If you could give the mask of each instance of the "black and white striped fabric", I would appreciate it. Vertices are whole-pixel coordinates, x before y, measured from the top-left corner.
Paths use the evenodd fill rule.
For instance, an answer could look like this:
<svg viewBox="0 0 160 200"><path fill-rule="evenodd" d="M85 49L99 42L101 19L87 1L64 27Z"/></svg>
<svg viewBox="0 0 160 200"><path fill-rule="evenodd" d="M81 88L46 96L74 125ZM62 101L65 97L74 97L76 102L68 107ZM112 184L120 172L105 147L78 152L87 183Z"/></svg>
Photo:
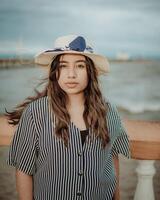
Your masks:
<svg viewBox="0 0 160 200"><path fill-rule="evenodd" d="M101 139L94 136L91 129L89 129L89 133L86 138L84 145L82 146L80 131L72 121L69 125L69 146L67 149L62 140L58 138L54 133L55 125L55 116L53 119L48 104L48 97L42 97L31 103L25 108L18 125L8 152L7 164L11 165L29 175L33 175L34 187L34 200L81 200L79 199L88 200L111 200L115 191L117 179L116 179L113 162L112 158L120 153L129 158L130 158L129 140L119 114L115 106L108 102L109 110L107 116L107 123L111 140L104 150L101 145Z"/></svg>

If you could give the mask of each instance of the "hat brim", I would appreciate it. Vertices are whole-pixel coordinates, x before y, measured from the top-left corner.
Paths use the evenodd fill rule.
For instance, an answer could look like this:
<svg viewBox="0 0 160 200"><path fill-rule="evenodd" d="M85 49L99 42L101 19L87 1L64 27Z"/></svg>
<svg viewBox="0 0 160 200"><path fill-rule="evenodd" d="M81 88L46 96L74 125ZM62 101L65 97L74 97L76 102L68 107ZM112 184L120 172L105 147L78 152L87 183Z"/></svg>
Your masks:
<svg viewBox="0 0 160 200"><path fill-rule="evenodd" d="M93 61L96 68L98 72L98 75L105 74L109 73L110 69L109 68L109 63L107 58L101 55L95 54L94 53L80 52L69 50L65 51L55 51L43 52L39 54L35 55L35 63L41 66L42 66L46 67L50 65L53 60L55 56L62 54L78 54L83 55L88 57Z"/></svg>

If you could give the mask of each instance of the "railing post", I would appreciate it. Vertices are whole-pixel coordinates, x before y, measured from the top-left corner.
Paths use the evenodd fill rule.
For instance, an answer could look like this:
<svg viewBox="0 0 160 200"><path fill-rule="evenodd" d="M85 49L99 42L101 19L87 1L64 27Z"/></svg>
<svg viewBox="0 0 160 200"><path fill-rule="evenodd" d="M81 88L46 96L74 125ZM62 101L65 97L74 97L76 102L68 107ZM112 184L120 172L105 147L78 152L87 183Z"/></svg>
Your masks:
<svg viewBox="0 0 160 200"><path fill-rule="evenodd" d="M138 183L136 188L135 197L134 195L134 200L154 200L153 180L153 177L155 173L154 160L138 160L138 165L136 169L136 170L138 177Z"/></svg>

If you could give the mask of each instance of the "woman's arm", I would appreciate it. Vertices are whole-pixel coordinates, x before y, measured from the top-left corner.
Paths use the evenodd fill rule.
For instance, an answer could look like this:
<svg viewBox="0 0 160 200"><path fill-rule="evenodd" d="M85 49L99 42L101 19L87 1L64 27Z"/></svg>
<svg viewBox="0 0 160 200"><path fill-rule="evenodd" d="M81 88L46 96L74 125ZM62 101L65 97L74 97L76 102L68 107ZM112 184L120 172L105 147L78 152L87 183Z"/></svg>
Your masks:
<svg viewBox="0 0 160 200"><path fill-rule="evenodd" d="M26 175L28 174L21 172L23 171L17 170L16 171L16 184L18 195L18 200L33 200L33 179L31 175Z"/></svg>
<svg viewBox="0 0 160 200"><path fill-rule="evenodd" d="M117 179L117 185L113 198L113 200L120 200L119 184L119 160L118 156L114 156L113 159L115 171Z"/></svg>

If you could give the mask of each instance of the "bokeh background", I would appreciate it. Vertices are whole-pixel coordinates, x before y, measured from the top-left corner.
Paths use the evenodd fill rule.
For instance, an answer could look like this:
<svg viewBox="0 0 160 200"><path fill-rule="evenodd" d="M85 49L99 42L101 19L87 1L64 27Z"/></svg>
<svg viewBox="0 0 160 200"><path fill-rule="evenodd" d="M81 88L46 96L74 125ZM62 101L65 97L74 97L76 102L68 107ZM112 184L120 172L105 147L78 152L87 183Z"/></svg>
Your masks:
<svg viewBox="0 0 160 200"><path fill-rule="evenodd" d="M106 76L100 77L100 82L103 93L109 100L116 104L123 118L149 120L160 120L160 20L160 1L156 0L90 0L82 1L70 0L48 0L44 1L40 0L0 0L0 113L2 117L6 109L10 110L25 98L30 95L34 94L33 88L38 84L41 79L47 76L47 71L34 65L33 60L35 55L40 52L47 49L52 49L54 40L61 35L72 34L80 34L86 37L94 47L95 51L106 56L110 62L110 73ZM0 199L16 199L14 179L14 170L5 165L5 160L7 155L8 147L0 147L0 184ZM125 180L121 186L122 190L121 195L123 199L133 199L137 179L135 174L136 160L132 160L128 161L121 157L121 179ZM154 181L154 187L157 200L160 198L160 194L158 181L160 172L158 170L160 167L159 160L155 164L157 171Z"/></svg>
<svg viewBox="0 0 160 200"><path fill-rule="evenodd" d="M68 0L67 2L63 0L57 1L59 0L50 1L52 0L30 0L26 1L22 0L1 0L0 11L0 24L1 28L0 39L0 50L1 56L7 56L14 55L18 53L24 53L20 51L23 49L25 53L32 55L39 51L49 47L52 48L53 42L56 37L61 35L74 33L77 34L82 34L89 38L95 45L97 51L104 54L107 56L115 58L120 54L124 53L133 58L159 58L160 46L159 47L160 37L160 22L159 18L160 2L157 0L133 0L135 1L127 0L115 1L109 0L89 0L83 1Z"/></svg>

